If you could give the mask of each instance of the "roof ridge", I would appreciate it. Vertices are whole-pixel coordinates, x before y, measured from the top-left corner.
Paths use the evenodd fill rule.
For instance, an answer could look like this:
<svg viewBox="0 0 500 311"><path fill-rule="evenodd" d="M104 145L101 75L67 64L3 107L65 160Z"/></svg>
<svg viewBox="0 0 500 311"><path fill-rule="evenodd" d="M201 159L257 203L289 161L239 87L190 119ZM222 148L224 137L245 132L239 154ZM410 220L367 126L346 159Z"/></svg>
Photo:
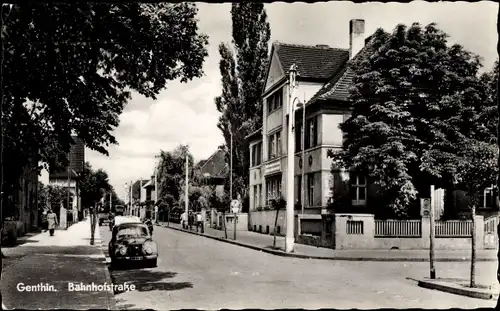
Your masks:
<svg viewBox="0 0 500 311"><path fill-rule="evenodd" d="M273 44L286 46L299 47L306 48L323 49L327 49L343 51L348 51L350 50L345 48L333 47L325 44L309 45L305 44L291 43L278 41L274 41Z"/></svg>
<svg viewBox="0 0 500 311"><path fill-rule="evenodd" d="M202 170L210 160L212 160L213 157L218 153L220 149L218 149L214 152L213 152L211 156L207 159L205 161L201 167L199 167L199 170Z"/></svg>

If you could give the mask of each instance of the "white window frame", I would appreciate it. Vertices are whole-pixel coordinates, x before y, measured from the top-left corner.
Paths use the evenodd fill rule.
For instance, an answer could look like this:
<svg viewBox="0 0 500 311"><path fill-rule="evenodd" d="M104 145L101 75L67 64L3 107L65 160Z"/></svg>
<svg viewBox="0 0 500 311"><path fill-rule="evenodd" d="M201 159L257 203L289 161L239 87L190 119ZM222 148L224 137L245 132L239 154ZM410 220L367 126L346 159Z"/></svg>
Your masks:
<svg viewBox="0 0 500 311"><path fill-rule="evenodd" d="M356 191L355 198L356 199L351 199L351 204L354 206L366 206L367 190L367 180L366 176L362 176L358 174L352 174L351 177L350 186L350 191ZM364 199L359 199L360 197L360 191L364 191Z"/></svg>
<svg viewBox="0 0 500 311"><path fill-rule="evenodd" d="M492 186L485 189L484 188L483 195L483 208L487 208L487 198L488 194L494 199L495 189L496 188L493 184ZM491 206L493 207L488 207L489 208L493 208L496 206ZM493 204L495 205L494 201Z"/></svg>
<svg viewBox="0 0 500 311"><path fill-rule="evenodd" d="M307 176L307 184L308 188L307 199L308 206L310 207L314 206L314 199L315 177L315 173L308 173Z"/></svg>

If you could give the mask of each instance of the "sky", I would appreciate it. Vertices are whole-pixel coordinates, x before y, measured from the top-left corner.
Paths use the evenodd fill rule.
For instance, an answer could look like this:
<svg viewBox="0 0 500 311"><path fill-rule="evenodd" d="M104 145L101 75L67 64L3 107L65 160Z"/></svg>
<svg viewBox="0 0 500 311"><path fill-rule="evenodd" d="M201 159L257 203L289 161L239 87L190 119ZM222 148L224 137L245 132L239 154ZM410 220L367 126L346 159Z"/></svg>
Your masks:
<svg viewBox="0 0 500 311"><path fill-rule="evenodd" d="M200 31L209 36L208 57L204 60L204 77L185 83L171 81L155 100L149 99L135 93L120 117L120 124L113 133L120 145L109 147L109 158L87 148L85 156L94 169L103 168L108 174L111 182L119 197L126 200L127 192L126 183L143 178L147 179L151 177L155 163L155 157L161 150L170 151L180 144L188 144L196 161L208 158L224 140L217 126L219 115L213 99L221 93L218 45L222 42L231 42L231 4L210 4L198 3L199 11L198 15ZM349 19L365 19L366 36L372 34L378 27L391 32L399 22L410 26L414 21L425 25L436 21L438 27L450 35L449 42L461 44L468 50L482 56L485 70L490 70L497 57L496 46L498 40L496 30L498 4L484 1L475 3L461 2L448 2L428 3L421 0L406 4L396 3L369 3L357 4L342 1L311 4L301 3L274 3L265 5L271 28L271 42L276 41L299 44L325 44L334 47L349 48ZM47 183L49 178L47 172L42 172L41 181Z"/></svg>

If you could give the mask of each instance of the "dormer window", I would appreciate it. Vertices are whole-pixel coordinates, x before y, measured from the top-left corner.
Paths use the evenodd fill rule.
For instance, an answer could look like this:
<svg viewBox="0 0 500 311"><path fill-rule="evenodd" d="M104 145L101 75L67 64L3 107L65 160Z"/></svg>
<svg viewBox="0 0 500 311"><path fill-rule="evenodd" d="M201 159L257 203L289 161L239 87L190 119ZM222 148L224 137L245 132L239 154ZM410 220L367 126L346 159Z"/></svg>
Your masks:
<svg viewBox="0 0 500 311"><path fill-rule="evenodd" d="M269 113L273 112L273 111L278 109L282 107L283 105L283 92L282 88L280 88L277 90L266 99Z"/></svg>

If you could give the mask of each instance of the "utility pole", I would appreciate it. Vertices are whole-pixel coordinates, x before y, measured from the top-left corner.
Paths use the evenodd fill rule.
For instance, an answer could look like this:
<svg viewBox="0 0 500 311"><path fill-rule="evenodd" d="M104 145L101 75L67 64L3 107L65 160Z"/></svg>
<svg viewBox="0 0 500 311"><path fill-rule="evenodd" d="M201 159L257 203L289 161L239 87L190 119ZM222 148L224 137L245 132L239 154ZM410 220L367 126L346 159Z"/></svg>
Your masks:
<svg viewBox="0 0 500 311"><path fill-rule="evenodd" d="M286 230L285 249L287 253L293 252L294 246L294 163L294 147L295 143L293 126L294 128L294 94L296 83L297 66L293 63L290 68L289 81L288 122L288 133L287 138L288 142L287 145L288 149L287 158L287 180L286 184L287 188L286 193L287 198L286 203Z"/></svg>
<svg viewBox="0 0 500 311"><path fill-rule="evenodd" d="M430 188L430 276L431 280L436 278L435 267L435 252L434 248L435 238L435 233L434 212L435 201L434 190L434 185L431 185Z"/></svg>
<svg viewBox="0 0 500 311"><path fill-rule="evenodd" d="M158 213L156 212L158 209L158 190L157 175L158 165L155 166L154 174L154 178L155 196L155 206L154 210L155 212L154 219L157 224L158 222Z"/></svg>
<svg viewBox="0 0 500 311"><path fill-rule="evenodd" d="M233 155L232 151L233 147L233 139L232 128L232 124L230 124L230 199L232 202L233 196L232 188L233 184L232 182L233 168L232 170L233 164Z"/></svg>
<svg viewBox="0 0 500 311"><path fill-rule="evenodd" d="M68 166L67 172L68 176L67 181L67 209L68 210L64 211L66 214L66 228L68 228L67 214L67 212L70 208L70 173L70 165L71 161L69 161Z"/></svg>
<svg viewBox="0 0 500 311"><path fill-rule="evenodd" d="M131 179L129 187L129 215L132 215L132 189L133 189L132 187L133 183Z"/></svg>
<svg viewBox="0 0 500 311"><path fill-rule="evenodd" d="M189 204L188 185L189 181L188 172L189 168L188 157L188 155L186 151L185 168L185 213L187 220L187 225L189 229L189 213L188 215L189 209Z"/></svg>
<svg viewBox="0 0 500 311"><path fill-rule="evenodd" d="M301 179L301 213L304 214L305 210L305 133L306 129L305 114L306 107L305 106L306 103L305 98L305 93L304 95L304 99L302 107L303 112L302 117L302 125L301 146L302 152Z"/></svg>
<svg viewBox="0 0 500 311"><path fill-rule="evenodd" d="M233 141L232 124L230 124L230 208L232 207L233 199L233 148ZM233 214L233 239L236 240L236 236L237 222L236 224L237 219L237 215L234 211Z"/></svg>

